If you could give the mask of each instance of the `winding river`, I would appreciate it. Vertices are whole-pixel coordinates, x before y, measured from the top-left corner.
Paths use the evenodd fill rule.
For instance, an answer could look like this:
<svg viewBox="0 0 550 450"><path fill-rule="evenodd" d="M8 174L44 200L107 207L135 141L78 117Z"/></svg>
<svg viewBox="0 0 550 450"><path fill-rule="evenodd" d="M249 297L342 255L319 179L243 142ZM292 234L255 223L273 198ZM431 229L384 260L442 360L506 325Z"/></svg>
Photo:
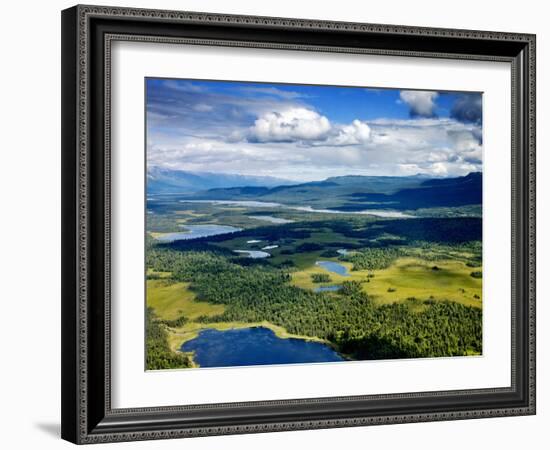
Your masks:
<svg viewBox="0 0 550 450"><path fill-rule="evenodd" d="M334 209L319 209L308 206L297 206L287 205L275 202L252 201L230 200L180 200L181 203L207 203L217 205L240 206L259 208L277 208L314 213L339 214L364 215L368 215L385 218L414 218L415 216L398 211L392 210L373 210L345 211ZM282 222L275 222L266 218L271 216L249 216L259 220L267 220L273 223L284 223ZM272 219L279 220L286 220L273 217Z"/></svg>

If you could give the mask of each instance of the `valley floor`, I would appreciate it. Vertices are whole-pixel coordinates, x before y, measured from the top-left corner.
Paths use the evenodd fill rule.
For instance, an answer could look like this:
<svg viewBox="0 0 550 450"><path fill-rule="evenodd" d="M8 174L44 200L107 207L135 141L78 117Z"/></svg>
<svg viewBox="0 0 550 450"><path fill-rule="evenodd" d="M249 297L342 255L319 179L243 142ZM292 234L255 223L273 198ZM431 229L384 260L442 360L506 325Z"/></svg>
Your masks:
<svg viewBox="0 0 550 450"><path fill-rule="evenodd" d="M149 204L147 254L147 306L162 335L156 340L148 340L148 352L169 352L185 356L173 367L198 367L193 352L181 352L182 345L195 339L206 329L224 330L257 327L269 328L279 339L292 338L327 344L350 359L374 359L469 355L481 353L482 270L481 253L481 221L478 217L393 219L347 214L328 214L241 205L187 204L183 209L178 201L167 201ZM187 238L194 225L224 225L226 234ZM152 357L148 369L170 368L169 358ZM170 233L183 233L181 240L161 242Z"/></svg>

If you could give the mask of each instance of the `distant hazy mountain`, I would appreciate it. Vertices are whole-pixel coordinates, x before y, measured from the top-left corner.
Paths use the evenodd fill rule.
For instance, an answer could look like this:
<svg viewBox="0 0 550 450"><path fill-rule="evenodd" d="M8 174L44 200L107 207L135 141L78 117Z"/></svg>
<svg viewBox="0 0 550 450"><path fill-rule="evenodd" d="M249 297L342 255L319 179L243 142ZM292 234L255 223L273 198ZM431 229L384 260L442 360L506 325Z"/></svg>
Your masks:
<svg viewBox="0 0 550 450"><path fill-rule="evenodd" d="M390 209L402 210L435 207L446 207L482 204L482 173L471 173L467 176L452 178L428 178L423 175L403 177L352 176L334 177L321 181L298 184L289 184L270 187L266 185L211 189L197 192L190 196L195 199L242 200L256 200L289 204L319 206L341 210Z"/></svg>
<svg viewBox="0 0 550 450"><path fill-rule="evenodd" d="M240 186L247 187L257 187L261 186L270 187L291 184L291 182L287 180L270 177L261 177L247 176L232 174L201 172L193 172L153 167L147 171L147 191L149 194L168 193L189 193L213 189L226 188L231 188Z"/></svg>
<svg viewBox="0 0 550 450"><path fill-rule="evenodd" d="M347 209L364 209L363 202L389 202L397 209L413 209L435 207L452 207L481 204L482 202L482 175L479 171L462 177L439 179L429 179L422 182L419 186L400 190L395 193L390 195L377 193L373 194L356 193L351 196L355 203L347 205Z"/></svg>
<svg viewBox="0 0 550 450"><path fill-rule="evenodd" d="M423 181L429 179L429 176L422 174L416 174L418 175L406 176L362 176L352 175L328 178L325 182L332 182L342 186L356 187L363 191L389 194L394 193L401 189L419 186Z"/></svg>

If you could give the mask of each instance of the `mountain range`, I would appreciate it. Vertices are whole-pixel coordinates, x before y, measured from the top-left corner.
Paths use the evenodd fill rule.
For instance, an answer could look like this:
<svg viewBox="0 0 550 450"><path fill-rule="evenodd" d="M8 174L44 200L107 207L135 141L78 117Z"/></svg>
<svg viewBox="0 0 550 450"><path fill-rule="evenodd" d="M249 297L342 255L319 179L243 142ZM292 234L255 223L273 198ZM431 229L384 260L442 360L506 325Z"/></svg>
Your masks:
<svg viewBox="0 0 550 450"><path fill-rule="evenodd" d="M306 206L319 207L345 211L381 209L408 210L435 207L456 207L468 205L478 205L482 203L482 173L473 172L465 176L450 178L430 178L425 175L418 175L402 177L388 176L349 176L331 177L324 180L302 183L293 183L287 180L265 177L254 177L224 174L196 173L158 169L152 173L148 173L148 194L171 193L178 193L184 198L199 200L252 200Z"/></svg>
<svg viewBox="0 0 550 450"><path fill-rule="evenodd" d="M228 188L238 186L266 186L270 187L279 186L293 183L290 181L273 177L247 176L235 174L182 171L156 167L152 167L147 169L147 190L148 194L182 194L189 193L217 188Z"/></svg>
<svg viewBox="0 0 550 450"><path fill-rule="evenodd" d="M371 203L374 202L393 204L392 208L399 209L412 209L436 207L455 207L469 205L477 205L482 203L482 174L479 172L475 172L462 177L439 179L429 179L422 182L419 186L405 189L401 189L392 194L378 193L355 193L350 196L355 203L346 205L345 209L349 210L360 209L368 209L363 206L365 202Z"/></svg>

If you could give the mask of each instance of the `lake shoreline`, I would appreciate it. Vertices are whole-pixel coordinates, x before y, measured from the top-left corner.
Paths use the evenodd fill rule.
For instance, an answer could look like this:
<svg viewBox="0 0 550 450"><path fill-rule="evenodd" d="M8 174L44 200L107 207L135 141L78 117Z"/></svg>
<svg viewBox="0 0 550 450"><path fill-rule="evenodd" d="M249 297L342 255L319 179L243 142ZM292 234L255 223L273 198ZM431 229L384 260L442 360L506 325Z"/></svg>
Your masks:
<svg viewBox="0 0 550 450"><path fill-rule="evenodd" d="M202 331L207 330L214 330L221 331L236 330L250 328L263 328L271 330L279 339L294 339L306 342L313 342L325 345L342 357L344 361L350 361L354 360L352 357L341 352L337 345L330 341L317 337L293 334L281 327L266 321L260 322L226 322L205 324L191 323L187 324L180 328L170 328L168 341L170 347L173 352L185 354L191 358L192 368L199 368L200 366L195 360L194 352L185 352L181 351L181 347L187 342L197 338Z"/></svg>

